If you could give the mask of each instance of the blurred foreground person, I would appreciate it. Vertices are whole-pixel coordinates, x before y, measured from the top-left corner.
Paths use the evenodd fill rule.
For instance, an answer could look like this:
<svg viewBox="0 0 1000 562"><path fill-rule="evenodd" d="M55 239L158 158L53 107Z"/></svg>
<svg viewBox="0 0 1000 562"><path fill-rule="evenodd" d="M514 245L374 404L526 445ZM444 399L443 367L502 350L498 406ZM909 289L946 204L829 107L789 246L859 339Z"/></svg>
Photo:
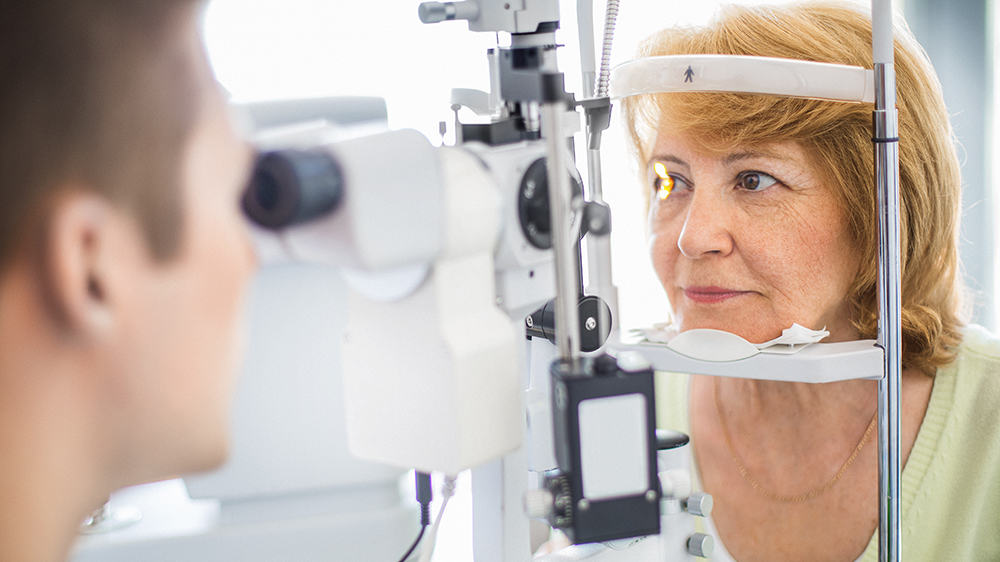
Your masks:
<svg viewBox="0 0 1000 562"><path fill-rule="evenodd" d="M237 365L243 294L254 264L237 201L250 164L250 152L234 133L223 99L208 66L197 28L201 3L191 0L83 0L65 1L39 0L6 5L0 13L0 206L0 560L45 561L65 559L84 517L117 488L216 466L226 457L229 395Z"/></svg>

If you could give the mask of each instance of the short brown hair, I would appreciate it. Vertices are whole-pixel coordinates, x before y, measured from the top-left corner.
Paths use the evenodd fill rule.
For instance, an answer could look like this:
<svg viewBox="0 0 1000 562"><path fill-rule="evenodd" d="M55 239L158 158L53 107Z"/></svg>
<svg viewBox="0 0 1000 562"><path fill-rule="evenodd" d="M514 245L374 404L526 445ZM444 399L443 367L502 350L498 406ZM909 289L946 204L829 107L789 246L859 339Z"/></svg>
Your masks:
<svg viewBox="0 0 1000 562"><path fill-rule="evenodd" d="M960 173L954 140L938 80L927 57L908 30L898 23L895 32L895 65L898 87L901 212L902 309L903 366L931 374L954 359L961 336L961 294L957 243L960 209ZM715 93L684 93L641 96L625 100L624 111L637 156L644 166L655 131L667 118L670 127L696 137L708 147L722 149L780 141L794 141L805 148L820 174L837 193L853 234L852 242L861 255L859 273L847 296L854 326L864 338L874 338L877 330L877 227L873 173L872 105L745 94ZM812 2L788 6L728 7L707 27L663 30L645 41L638 56L685 54L725 54L779 57L871 67L871 17L856 9L832 2Z"/></svg>
<svg viewBox="0 0 1000 562"><path fill-rule="evenodd" d="M6 3L0 11L0 175L0 266L7 265L30 216L58 188L71 185L95 190L137 217L146 233L152 255L163 259L177 250L181 217L179 182L183 150L199 106L198 89L190 62L190 50L178 33L186 18L193 17L194 0L35 0Z"/></svg>

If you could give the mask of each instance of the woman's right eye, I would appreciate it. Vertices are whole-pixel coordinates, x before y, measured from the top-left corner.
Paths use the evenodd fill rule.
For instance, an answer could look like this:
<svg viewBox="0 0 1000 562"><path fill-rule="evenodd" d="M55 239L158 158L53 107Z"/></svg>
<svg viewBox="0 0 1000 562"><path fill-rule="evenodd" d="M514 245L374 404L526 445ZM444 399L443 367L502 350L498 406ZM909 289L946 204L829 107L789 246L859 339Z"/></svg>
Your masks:
<svg viewBox="0 0 1000 562"><path fill-rule="evenodd" d="M660 201L664 201L674 192L678 190L686 190L690 188L689 183L681 177L669 172L666 166L663 162L654 162L653 167L653 180L652 184L653 194L656 199Z"/></svg>

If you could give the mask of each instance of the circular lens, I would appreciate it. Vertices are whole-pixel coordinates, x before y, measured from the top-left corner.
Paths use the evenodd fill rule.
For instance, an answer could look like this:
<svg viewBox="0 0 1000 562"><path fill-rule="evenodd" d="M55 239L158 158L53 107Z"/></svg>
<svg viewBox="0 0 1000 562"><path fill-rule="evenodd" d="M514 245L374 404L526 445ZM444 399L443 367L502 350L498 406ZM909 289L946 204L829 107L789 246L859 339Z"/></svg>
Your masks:
<svg viewBox="0 0 1000 562"><path fill-rule="evenodd" d="M253 192L257 205L262 209L268 211L274 211L279 202L280 190L276 178L268 170L259 170L254 179Z"/></svg>

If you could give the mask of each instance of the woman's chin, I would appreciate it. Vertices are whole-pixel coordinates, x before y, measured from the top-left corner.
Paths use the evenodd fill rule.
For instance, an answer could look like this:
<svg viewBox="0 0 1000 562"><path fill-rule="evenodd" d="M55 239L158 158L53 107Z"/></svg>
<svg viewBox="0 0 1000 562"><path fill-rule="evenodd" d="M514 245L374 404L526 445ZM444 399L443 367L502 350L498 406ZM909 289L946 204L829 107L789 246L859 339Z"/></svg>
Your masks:
<svg viewBox="0 0 1000 562"><path fill-rule="evenodd" d="M785 326L780 328L760 325L755 323L747 323L717 319L698 319L694 320L680 319L677 325L678 331L683 332L696 329L711 329L723 331L735 334L752 343L757 344L769 341L780 336L783 329L790 326Z"/></svg>

